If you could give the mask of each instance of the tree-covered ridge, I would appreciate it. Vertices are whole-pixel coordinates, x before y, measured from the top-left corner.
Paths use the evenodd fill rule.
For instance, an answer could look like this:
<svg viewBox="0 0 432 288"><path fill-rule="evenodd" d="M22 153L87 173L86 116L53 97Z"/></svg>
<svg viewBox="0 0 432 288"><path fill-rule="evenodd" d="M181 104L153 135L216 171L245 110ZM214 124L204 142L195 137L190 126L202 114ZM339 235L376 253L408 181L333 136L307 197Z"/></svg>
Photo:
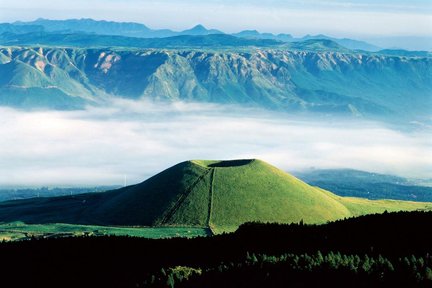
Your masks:
<svg viewBox="0 0 432 288"><path fill-rule="evenodd" d="M284 254L277 256L271 256L264 254L249 254L240 262L226 262L210 268L206 268L178 266L165 269L163 267L160 272L150 276L143 283L142 287L258 287L315 287L320 286L331 287L427 287L432 284L432 255L428 254L419 256L412 255L390 259L381 255L376 256L360 255L349 255L331 252L323 254L319 251L312 254Z"/></svg>

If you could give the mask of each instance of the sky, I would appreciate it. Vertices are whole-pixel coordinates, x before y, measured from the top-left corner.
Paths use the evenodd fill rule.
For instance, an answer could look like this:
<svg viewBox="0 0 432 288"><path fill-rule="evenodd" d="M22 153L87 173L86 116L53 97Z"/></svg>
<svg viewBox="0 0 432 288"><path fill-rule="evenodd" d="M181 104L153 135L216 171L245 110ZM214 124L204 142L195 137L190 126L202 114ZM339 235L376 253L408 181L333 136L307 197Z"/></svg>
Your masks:
<svg viewBox="0 0 432 288"><path fill-rule="evenodd" d="M365 0L361 1L347 0L326 0L322 1L310 0L268 0L237 1L219 0L202 1L194 0L78 0L40 0L36 1L22 0L0 0L0 22L11 22L19 20L33 20L40 17L52 19L85 18L92 18L101 20L128 21L143 23L152 28L167 28L175 30L183 30L191 27L199 23L211 28L219 29L228 32L236 32L247 29L256 29L263 32L288 33L298 36L322 33L338 37L350 37L409 36L432 36L432 0L413 0L409 1L395 0Z"/></svg>
<svg viewBox="0 0 432 288"><path fill-rule="evenodd" d="M182 161L194 159L243 159L259 158L289 172L312 168L348 168L416 178L429 178L432 173L432 158L424 155L432 155L432 140L430 130L405 132L395 130L378 123L363 121L329 121L293 118L286 114L210 104L175 103L161 105L148 102L131 102L124 100L116 100L107 107L91 108L81 111L62 112L56 111L37 111L29 112L0 107L0 178L0 186L72 186L123 185L125 175L128 184L138 183L163 170Z"/></svg>

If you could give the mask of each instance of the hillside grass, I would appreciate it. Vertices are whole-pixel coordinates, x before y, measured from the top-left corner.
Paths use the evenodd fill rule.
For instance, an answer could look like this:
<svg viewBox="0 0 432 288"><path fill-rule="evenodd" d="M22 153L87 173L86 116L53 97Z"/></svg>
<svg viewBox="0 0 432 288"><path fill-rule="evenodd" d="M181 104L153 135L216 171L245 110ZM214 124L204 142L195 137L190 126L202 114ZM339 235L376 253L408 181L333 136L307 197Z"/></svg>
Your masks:
<svg viewBox="0 0 432 288"><path fill-rule="evenodd" d="M241 223L253 221L289 223L303 221L309 223L322 223L350 216L350 214L346 207L325 194L290 175L262 161L255 160L246 165L227 167L215 167L215 177L213 191L213 207L211 223L215 231L234 231Z"/></svg>

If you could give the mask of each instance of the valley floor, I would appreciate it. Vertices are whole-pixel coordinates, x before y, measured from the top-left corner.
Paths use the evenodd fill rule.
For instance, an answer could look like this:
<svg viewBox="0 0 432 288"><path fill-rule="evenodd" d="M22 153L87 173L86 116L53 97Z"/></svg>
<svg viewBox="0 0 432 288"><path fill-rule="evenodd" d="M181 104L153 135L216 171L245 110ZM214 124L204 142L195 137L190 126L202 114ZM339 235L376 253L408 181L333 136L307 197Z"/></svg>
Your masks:
<svg viewBox="0 0 432 288"><path fill-rule="evenodd" d="M0 224L0 241L9 241L26 240L34 238L52 238L76 236L129 236L156 239L178 237L191 237L211 235L210 229L205 228L183 227L123 227L103 226L85 225L63 224L59 223L51 224L28 224L21 222L13 222L9 223L4 223Z"/></svg>

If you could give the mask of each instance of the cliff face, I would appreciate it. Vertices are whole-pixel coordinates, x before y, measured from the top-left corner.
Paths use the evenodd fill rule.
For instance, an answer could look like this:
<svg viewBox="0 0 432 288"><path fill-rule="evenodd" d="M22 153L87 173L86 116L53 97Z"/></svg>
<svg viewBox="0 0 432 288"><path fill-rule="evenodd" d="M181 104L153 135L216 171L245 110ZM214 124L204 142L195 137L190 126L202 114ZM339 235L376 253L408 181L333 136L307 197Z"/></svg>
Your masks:
<svg viewBox="0 0 432 288"><path fill-rule="evenodd" d="M114 96L133 99L148 98L160 100L179 100L224 103L236 103L287 111L315 111L329 113L347 113L356 115L426 117L432 107L432 58L421 57L388 56L377 54L363 53L320 52L268 49L228 50L214 51L210 50L100 49L29 48L7 47L0 49L0 104L23 107L46 106L53 108L73 109L87 103L96 103L105 97Z"/></svg>

